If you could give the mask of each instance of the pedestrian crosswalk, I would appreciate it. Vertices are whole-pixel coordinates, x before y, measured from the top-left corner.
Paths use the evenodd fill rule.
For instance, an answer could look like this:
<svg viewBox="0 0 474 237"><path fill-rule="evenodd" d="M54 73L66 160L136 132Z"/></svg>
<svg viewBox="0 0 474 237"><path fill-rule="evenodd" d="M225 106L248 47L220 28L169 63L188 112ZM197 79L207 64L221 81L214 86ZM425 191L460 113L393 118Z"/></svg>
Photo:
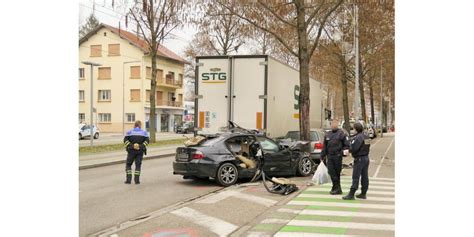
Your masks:
<svg viewBox="0 0 474 237"><path fill-rule="evenodd" d="M330 195L331 184L326 184L318 186L311 186L294 198L284 206L276 210L282 214L291 215L296 215L290 219L278 218L267 218L260 223L265 224L277 224L286 223L272 236L281 237L291 237L295 236L308 237L321 237L325 236L329 237L346 236L394 236L395 226L395 217L394 213L395 205L395 183L394 179L382 178L371 178L366 200L361 199L351 200L342 200L342 195ZM350 177L342 177L341 185L345 194L349 191L351 181Z"/></svg>

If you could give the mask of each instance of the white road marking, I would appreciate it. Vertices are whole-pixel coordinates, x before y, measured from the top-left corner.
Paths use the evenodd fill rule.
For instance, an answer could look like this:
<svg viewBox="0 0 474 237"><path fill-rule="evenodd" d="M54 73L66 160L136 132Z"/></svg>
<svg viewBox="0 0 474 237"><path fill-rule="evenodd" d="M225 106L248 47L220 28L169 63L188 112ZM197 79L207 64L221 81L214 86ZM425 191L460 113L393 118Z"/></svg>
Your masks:
<svg viewBox="0 0 474 237"><path fill-rule="evenodd" d="M118 237L118 235L116 234L112 234L114 235L110 235L110 237Z"/></svg>
<svg viewBox="0 0 474 237"><path fill-rule="evenodd" d="M302 210L293 209L285 208L281 208L276 211L280 212L291 213L296 214L300 213Z"/></svg>
<svg viewBox="0 0 474 237"><path fill-rule="evenodd" d="M214 195L206 198L197 202L197 203L201 203L212 204L223 200L229 197L232 197L242 199L260 204L269 207L274 205L277 201L270 199L260 197L253 195L246 194L238 191L231 190L228 190L221 192Z"/></svg>
<svg viewBox="0 0 474 237"><path fill-rule="evenodd" d="M285 224L289 222L291 220L287 219L283 219L269 218L271 219L266 219L261 222L261 223L270 224Z"/></svg>
<svg viewBox="0 0 474 237"><path fill-rule="evenodd" d="M247 237L271 237L271 234L264 232L250 231L252 232L248 232L244 235Z"/></svg>
<svg viewBox="0 0 474 237"><path fill-rule="evenodd" d="M211 196L207 197L204 199L198 201L195 203L204 203L209 204L216 203L223 200L227 198L233 194L232 192L234 192L231 190L227 190L220 192Z"/></svg>
<svg viewBox="0 0 474 237"><path fill-rule="evenodd" d="M323 194L311 194L303 193L297 196L299 197L318 198L337 199L341 200L341 197L337 195ZM370 201L377 201L390 202L394 202L395 200L395 198L387 197L373 197L369 196L367 200Z"/></svg>
<svg viewBox="0 0 474 237"><path fill-rule="evenodd" d="M203 214L203 213L187 207L182 208L171 212L171 213L178 216L182 217L206 228L220 236L227 236L238 228L238 226L232 224L217 218Z"/></svg>
<svg viewBox="0 0 474 237"><path fill-rule="evenodd" d="M276 237L357 237L354 235L345 235L327 234L311 233L295 232L278 232L273 236Z"/></svg>
<svg viewBox="0 0 474 237"><path fill-rule="evenodd" d="M373 189L384 190L395 190L395 187L384 186L380 186L370 185L370 180L369 182L369 190ZM320 189L324 190L327 189L331 189L331 186L313 186L315 187L311 187L311 189L322 190ZM347 184L343 184L342 183L341 188L346 189L348 189L352 186Z"/></svg>
<svg viewBox="0 0 474 237"><path fill-rule="evenodd" d="M381 219L395 219L395 214L385 213L363 212L355 212L337 211L317 210L304 210L299 214L302 215L311 215L332 216L353 217L378 218Z"/></svg>
<svg viewBox="0 0 474 237"><path fill-rule="evenodd" d="M395 209L394 205L380 204L369 204L363 203L343 202L330 202L310 201L297 201L293 200L288 203L288 205L306 205L321 206L342 207L353 207L360 208L377 209L381 209L394 210Z"/></svg>
<svg viewBox="0 0 474 237"><path fill-rule="evenodd" d="M380 162L380 164L379 164L375 173L373 176L375 179L378 176L380 169L384 160L386 156L394 141L394 140L393 138L389 146L385 152Z"/></svg>
<svg viewBox="0 0 474 237"><path fill-rule="evenodd" d="M369 197L371 194L386 195L394 196L395 194L394 192L386 191L375 191L370 189L370 185L367 194ZM306 191L328 191L329 194L330 188L324 189L318 188L320 189L311 188L306 189Z"/></svg>
<svg viewBox="0 0 474 237"><path fill-rule="evenodd" d="M393 231L396 229L395 228L394 224L376 224L368 223L346 222L339 222L321 221L299 220L293 220L288 223L288 225L300 226L323 227L331 227L342 228L355 229L372 230Z"/></svg>
<svg viewBox="0 0 474 237"><path fill-rule="evenodd" d="M387 178L373 177L369 177L369 181L373 181L371 180L378 181L388 181L395 182L395 179L393 178ZM352 177L350 176L341 176L341 180L352 180Z"/></svg>
<svg viewBox="0 0 474 237"><path fill-rule="evenodd" d="M393 182L374 181L369 178L369 185L381 185L392 186L396 184ZM350 180L345 180L347 179L342 180L341 178L341 183L346 183L350 184L352 183L352 179Z"/></svg>

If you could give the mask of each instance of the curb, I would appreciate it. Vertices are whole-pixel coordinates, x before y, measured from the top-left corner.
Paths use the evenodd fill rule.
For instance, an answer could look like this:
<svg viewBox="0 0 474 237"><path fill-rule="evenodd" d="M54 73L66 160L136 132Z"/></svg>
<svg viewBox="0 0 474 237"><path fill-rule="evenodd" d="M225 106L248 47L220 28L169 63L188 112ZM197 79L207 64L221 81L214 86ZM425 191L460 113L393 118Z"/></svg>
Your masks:
<svg viewBox="0 0 474 237"><path fill-rule="evenodd" d="M89 169L94 168L112 165L125 163L126 161L124 158L123 160L119 160L101 163L96 164L86 165L79 166L79 170ZM157 155L149 156L145 157L144 160L161 158L164 157L173 156L177 153L174 152L173 153L169 153Z"/></svg>

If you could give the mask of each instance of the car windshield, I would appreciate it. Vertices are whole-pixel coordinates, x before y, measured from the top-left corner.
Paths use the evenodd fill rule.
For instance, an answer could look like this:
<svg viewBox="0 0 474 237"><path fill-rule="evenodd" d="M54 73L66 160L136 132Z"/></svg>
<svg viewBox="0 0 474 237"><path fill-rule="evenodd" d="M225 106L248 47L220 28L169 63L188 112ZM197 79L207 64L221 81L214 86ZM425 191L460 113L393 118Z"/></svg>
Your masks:
<svg viewBox="0 0 474 237"><path fill-rule="evenodd" d="M290 138L293 142L294 141L300 140L300 132L298 131L291 131L287 133L286 138ZM310 131L310 137L311 141L316 141L318 140L318 136L316 131Z"/></svg>

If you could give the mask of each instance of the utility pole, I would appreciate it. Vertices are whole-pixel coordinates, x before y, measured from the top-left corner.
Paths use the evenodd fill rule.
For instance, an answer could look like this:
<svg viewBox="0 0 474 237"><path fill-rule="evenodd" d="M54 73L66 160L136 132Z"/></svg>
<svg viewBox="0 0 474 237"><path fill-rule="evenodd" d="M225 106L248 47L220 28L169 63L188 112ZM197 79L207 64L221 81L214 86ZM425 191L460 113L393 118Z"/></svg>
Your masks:
<svg viewBox="0 0 474 237"><path fill-rule="evenodd" d="M358 8L356 4L354 4L354 19L355 23L354 30L354 35L355 59L355 93L354 110L356 122L360 119L361 119L360 96L359 86L360 81L359 74L359 45L358 14Z"/></svg>
<svg viewBox="0 0 474 237"><path fill-rule="evenodd" d="M380 89L381 87L380 94L381 102L380 117L380 121L381 137L383 137L383 88L383 72L382 61L380 64Z"/></svg>
<svg viewBox="0 0 474 237"><path fill-rule="evenodd" d="M90 65L90 71L91 69L90 78L90 145L92 148L93 144L93 131L94 133L93 127L94 129L93 120L93 67L96 66L102 66L101 64L85 61L81 62L86 65Z"/></svg>

